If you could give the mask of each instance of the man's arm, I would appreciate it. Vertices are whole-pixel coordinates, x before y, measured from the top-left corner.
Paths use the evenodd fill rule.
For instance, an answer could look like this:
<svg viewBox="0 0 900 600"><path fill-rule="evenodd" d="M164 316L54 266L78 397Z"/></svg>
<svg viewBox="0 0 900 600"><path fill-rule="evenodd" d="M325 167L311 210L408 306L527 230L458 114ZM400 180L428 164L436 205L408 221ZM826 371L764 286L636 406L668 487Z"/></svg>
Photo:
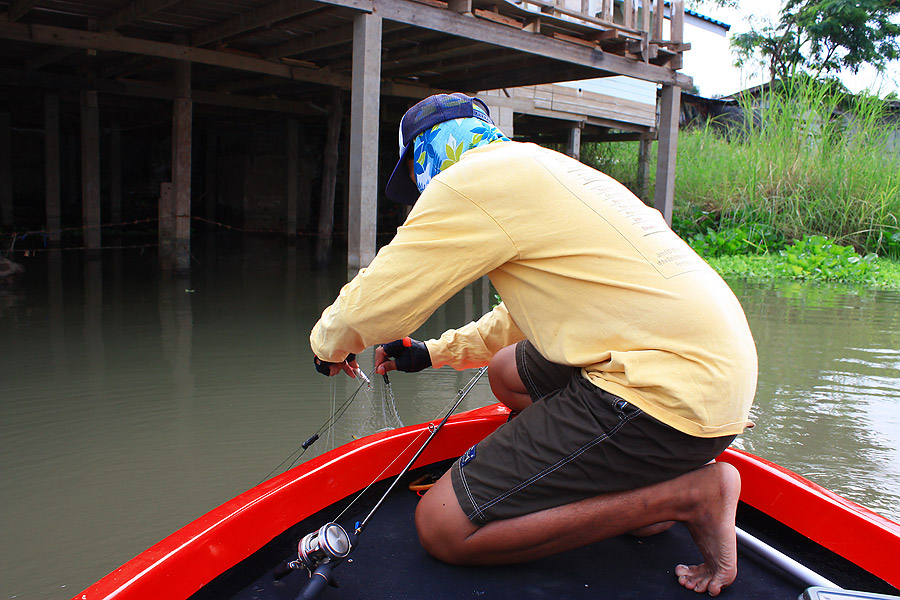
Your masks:
<svg viewBox="0 0 900 600"><path fill-rule="evenodd" d="M420 198L413 211L392 242L380 250L372 263L343 288L335 302L325 310L310 334L310 343L315 355L328 362L340 362L350 353L358 353L368 347L405 337L420 327L436 309L469 283L516 257L517 250L503 229L483 209L435 180Z"/></svg>

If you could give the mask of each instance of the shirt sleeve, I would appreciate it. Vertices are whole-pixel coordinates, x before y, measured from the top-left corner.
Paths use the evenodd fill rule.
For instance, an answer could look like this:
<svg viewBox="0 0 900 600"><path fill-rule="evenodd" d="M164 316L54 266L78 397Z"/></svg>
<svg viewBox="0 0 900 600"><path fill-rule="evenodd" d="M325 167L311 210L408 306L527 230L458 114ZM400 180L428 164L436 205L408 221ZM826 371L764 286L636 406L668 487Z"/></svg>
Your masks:
<svg viewBox="0 0 900 600"><path fill-rule="evenodd" d="M425 342L431 358L433 367L438 368L447 364L457 370L483 366L501 349L525 338L514 322L502 301L498 306L475 322L470 323L458 329L445 331L439 339L433 339Z"/></svg>
<svg viewBox="0 0 900 600"><path fill-rule="evenodd" d="M409 217L390 244L380 250L370 265L343 287L334 303L325 310L310 334L311 347L316 356L330 362L341 362L350 353L359 353L369 346L389 342L411 334L441 305L468 284L517 256L516 248L502 227L480 206L435 179L419 199Z"/></svg>

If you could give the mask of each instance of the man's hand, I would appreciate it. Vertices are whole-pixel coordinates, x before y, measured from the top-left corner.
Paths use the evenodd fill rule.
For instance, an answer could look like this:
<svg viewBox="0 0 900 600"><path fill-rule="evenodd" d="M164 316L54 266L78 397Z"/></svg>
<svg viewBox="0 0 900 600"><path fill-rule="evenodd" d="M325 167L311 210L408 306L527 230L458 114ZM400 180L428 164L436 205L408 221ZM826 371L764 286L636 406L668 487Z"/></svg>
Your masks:
<svg viewBox="0 0 900 600"><path fill-rule="evenodd" d="M354 369L358 369L358 366L355 354L349 354L346 360L340 363L335 363L324 361L314 356L314 362L316 371L328 377L334 376L343 370L349 377L355 377Z"/></svg>
<svg viewBox="0 0 900 600"><path fill-rule="evenodd" d="M375 353L375 373L384 374L389 371L396 370L407 372L417 372L432 366L431 358L426 346L423 342L408 337L377 347Z"/></svg>

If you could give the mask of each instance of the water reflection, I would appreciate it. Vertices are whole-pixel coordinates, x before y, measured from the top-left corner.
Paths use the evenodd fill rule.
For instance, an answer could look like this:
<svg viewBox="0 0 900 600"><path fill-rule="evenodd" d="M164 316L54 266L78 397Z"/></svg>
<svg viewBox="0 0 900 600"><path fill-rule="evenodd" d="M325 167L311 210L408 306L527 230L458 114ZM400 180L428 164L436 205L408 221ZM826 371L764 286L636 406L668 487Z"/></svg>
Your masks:
<svg viewBox="0 0 900 600"><path fill-rule="evenodd" d="M743 304L756 339L760 358L760 378L753 417L758 427L738 440L739 446L785 466L834 491L897 520L900 512L900 350L900 294L840 287L787 285L757 286L731 282Z"/></svg>
<svg viewBox="0 0 900 600"><path fill-rule="evenodd" d="M321 427L358 386L351 378L324 379L312 370L308 341L309 329L346 279L342 268L322 274L310 270L310 249L263 238L197 238L191 279L156 277L153 256L120 254L85 264L70 253L48 252L27 264L29 277L17 288L0 288L0 337L5 351L0 366L0 527L0 578L7 598L66 599L179 527L258 482ZM760 383L753 415L758 427L737 443L897 520L900 513L900 294L807 286L762 286L731 282L747 312L759 348ZM343 418L303 458L383 427L434 419L448 410L458 389L473 375L445 369L417 374L392 374L397 415L385 407L379 378L351 404ZM427 339L488 311L494 295L486 279L473 283L434 314L417 335ZM493 402L486 380L480 383L460 409L467 409ZM363 370L372 371L372 350L359 356Z"/></svg>

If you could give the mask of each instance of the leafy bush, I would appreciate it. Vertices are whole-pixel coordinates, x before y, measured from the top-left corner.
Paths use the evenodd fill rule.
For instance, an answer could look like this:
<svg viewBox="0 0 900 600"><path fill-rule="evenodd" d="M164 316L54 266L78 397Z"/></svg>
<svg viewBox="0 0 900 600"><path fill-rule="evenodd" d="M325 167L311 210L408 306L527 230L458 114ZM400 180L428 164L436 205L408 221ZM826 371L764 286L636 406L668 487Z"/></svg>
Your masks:
<svg viewBox="0 0 900 600"><path fill-rule="evenodd" d="M778 269L780 273L792 278L820 281L834 281L843 282L872 280L877 271L876 255L871 254L861 257L852 247L838 245L824 236L814 235L795 242L779 252Z"/></svg>
<svg viewBox="0 0 900 600"><path fill-rule="evenodd" d="M688 242L691 247L702 256L711 257L729 256L739 254L764 254L775 251L784 246L784 237L770 227L752 224L719 229L707 228L706 233L693 235Z"/></svg>

